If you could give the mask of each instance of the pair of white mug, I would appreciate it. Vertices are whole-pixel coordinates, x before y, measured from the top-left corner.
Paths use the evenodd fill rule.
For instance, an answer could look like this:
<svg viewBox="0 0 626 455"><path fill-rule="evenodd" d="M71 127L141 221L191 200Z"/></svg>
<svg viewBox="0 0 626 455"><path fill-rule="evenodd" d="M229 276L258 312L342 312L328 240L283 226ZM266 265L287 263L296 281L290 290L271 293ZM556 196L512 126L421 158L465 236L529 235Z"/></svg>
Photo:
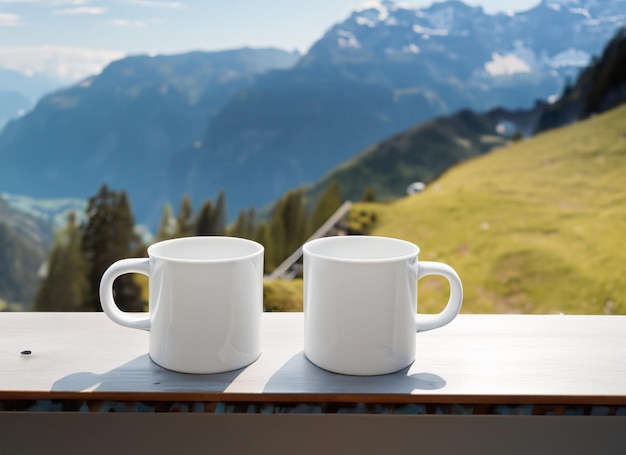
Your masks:
<svg viewBox="0 0 626 455"><path fill-rule="evenodd" d="M263 309L263 246L250 240L231 237L189 237L158 242L149 247L147 259L123 259L113 264L104 274L100 286L100 296L103 310L113 321L125 326L150 331L149 354L155 362L165 368L186 373L217 373L241 368L254 362L261 355L261 317ZM437 262L418 261L419 248L410 242L386 237L362 236L338 236L311 240L304 245L304 353L311 362L331 372L356 375L375 375L396 372L410 365L415 360L416 332L438 328L452 321L460 311L463 295L462 284L456 272L448 265ZM140 273L149 276L149 311L145 313L122 312L115 303L112 288L115 277L127 273ZM435 315L417 314L417 281L425 275L442 275L450 282L450 296L444 311Z"/></svg>

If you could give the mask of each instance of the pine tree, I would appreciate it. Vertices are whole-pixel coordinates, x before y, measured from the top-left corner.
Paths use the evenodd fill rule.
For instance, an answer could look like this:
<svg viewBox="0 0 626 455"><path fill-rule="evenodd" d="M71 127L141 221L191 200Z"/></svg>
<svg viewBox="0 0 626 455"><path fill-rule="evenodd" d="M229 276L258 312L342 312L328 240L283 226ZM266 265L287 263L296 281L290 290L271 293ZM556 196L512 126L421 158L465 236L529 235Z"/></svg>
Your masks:
<svg viewBox="0 0 626 455"><path fill-rule="evenodd" d="M225 193L222 191L220 191L217 198L215 206L214 216L213 231L213 235L225 235L226 231L227 214Z"/></svg>
<svg viewBox="0 0 626 455"><path fill-rule="evenodd" d="M46 275L41 283L34 301L35 311L80 311L88 290L87 273L87 265L83 257L81 249L81 232L74 211L68 215L67 226L56 234L54 243L48 259Z"/></svg>
<svg viewBox="0 0 626 455"><path fill-rule="evenodd" d="M189 196L185 195L182 200L180 205L176 223L177 230L176 235L178 237L185 237L193 235L195 231L195 225L193 219L193 208Z"/></svg>
<svg viewBox="0 0 626 455"><path fill-rule="evenodd" d="M214 227L214 209L212 201L208 198L201 206L196 218L195 227L195 235L205 236L208 235L213 235Z"/></svg>
<svg viewBox="0 0 626 455"><path fill-rule="evenodd" d="M237 237L249 239L254 240L256 235L256 214L255 209L252 208L248 209L244 209L240 211L235 223L230 231L230 235Z"/></svg>
<svg viewBox="0 0 626 455"><path fill-rule="evenodd" d="M377 198L376 193L373 187L369 186L364 190L361 200L363 202L375 202Z"/></svg>
<svg viewBox="0 0 626 455"><path fill-rule="evenodd" d="M339 208L343 202L343 199L340 192L339 184L337 181L333 181L326 189L324 193L319 198L311 214L311 227L310 229L311 233L324 224L335 212Z"/></svg>
<svg viewBox="0 0 626 455"><path fill-rule="evenodd" d="M256 212L254 208L249 208L245 222L244 233L245 231L245 237L252 240L256 240L256 223L257 225L256 216Z"/></svg>
<svg viewBox="0 0 626 455"><path fill-rule="evenodd" d="M626 27L622 27L605 47L601 59L594 62L590 69L592 77L592 81L584 100L582 115L586 116L606 110L619 104L626 101L626 94L623 87L626 83L626 74L624 70L626 66Z"/></svg>
<svg viewBox="0 0 626 455"><path fill-rule="evenodd" d="M263 221L257 225L255 232L254 239L258 242L264 246L264 255L265 259L264 264L264 272L269 273L276 268L279 264L274 262L274 246L270 230L270 226L267 222Z"/></svg>
<svg viewBox="0 0 626 455"><path fill-rule="evenodd" d="M285 224L283 221L284 202L278 201L275 208L270 222L268 231L271 248L266 248L266 259L269 268L271 263L271 270L281 264L281 262L289 255L286 243Z"/></svg>
<svg viewBox="0 0 626 455"><path fill-rule="evenodd" d="M271 259L275 264L279 264L293 252L302 245L308 236L309 229L307 216L304 204L303 194L302 190L295 190L289 192L278 201L273 212L270 226L273 249L273 256Z"/></svg>
<svg viewBox="0 0 626 455"><path fill-rule="evenodd" d="M126 248L126 255L130 254L135 255L139 249L140 245L140 241L139 237L135 231L135 222L130 203L126 192L119 192L117 196L116 204L114 206L114 220L117 227L117 235L116 240L120 245L120 249Z"/></svg>
<svg viewBox="0 0 626 455"><path fill-rule="evenodd" d="M87 210L87 220L82 227L81 247L84 258L88 264L88 294L84 302L85 309L89 311L101 311L99 299L99 286L101 278L106 269L117 260L135 255L139 248L139 240L134 231L134 220L128 200L125 192L118 193L111 190L104 184L95 196L89 199ZM140 297L140 290L136 283L131 275L122 275L115 280L113 292L119 307L126 311L140 311L143 307Z"/></svg>
<svg viewBox="0 0 626 455"><path fill-rule="evenodd" d="M164 207L157 232L157 236L156 237L158 241L170 239L176 236L176 221L173 216L172 207L170 203L166 203Z"/></svg>

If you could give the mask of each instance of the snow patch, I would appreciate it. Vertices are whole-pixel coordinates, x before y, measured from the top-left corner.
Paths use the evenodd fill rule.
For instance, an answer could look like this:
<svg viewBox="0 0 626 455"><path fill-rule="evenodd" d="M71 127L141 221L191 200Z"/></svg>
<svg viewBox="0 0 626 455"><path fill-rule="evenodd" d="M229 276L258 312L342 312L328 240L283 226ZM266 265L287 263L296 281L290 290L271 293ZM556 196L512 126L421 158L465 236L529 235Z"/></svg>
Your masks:
<svg viewBox="0 0 626 455"><path fill-rule="evenodd" d="M360 14L369 16L370 19L375 19L378 21L384 21L389 16L389 12L388 7L394 2L382 1L368 1L355 8L353 11Z"/></svg>
<svg viewBox="0 0 626 455"><path fill-rule="evenodd" d="M578 49L570 48L566 50L559 53L552 57L550 61L550 65L552 68L575 67L584 67L588 65L591 60L591 55L584 51Z"/></svg>
<svg viewBox="0 0 626 455"><path fill-rule="evenodd" d="M385 25L391 26L395 26L398 25L398 22L396 18L394 17L389 17L387 20L386 18Z"/></svg>
<svg viewBox="0 0 626 455"><path fill-rule="evenodd" d="M574 14L579 14L583 16L587 19L591 19L592 17L588 10L583 8L570 8L569 11Z"/></svg>
<svg viewBox="0 0 626 455"><path fill-rule="evenodd" d="M360 16L359 16L355 18L355 20L358 25L365 26L372 28L376 26L376 24L370 19L366 17Z"/></svg>
<svg viewBox="0 0 626 455"><path fill-rule="evenodd" d="M527 73L531 71L531 68L528 63L520 58L516 55L511 53L503 55L494 52L492 55L492 60L485 63L484 68L489 75L496 76L511 75L521 73Z"/></svg>
<svg viewBox="0 0 626 455"><path fill-rule="evenodd" d="M418 54L420 52L420 48L416 44L412 43L408 45L403 47L402 50L403 52L408 53Z"/></svg>
<svg viewBox="0 0 626 455"><path fill-rule="evenodd" d="M450 30L454 28L454 23L455 11L453 7L448 7L439 10L428 15L428 18L431 24L438 29Z"/></svg>
<svg viewBox="0 0 626 455"><path fill-rule="evenodd" d="M337 33L338 36L337 39L338 46L341 48L353 48L357 49L361 47L361 45L354 35L350 32L343 30L338 30Z"/></svg>
<svg viewBox="0 0 626 455"><path fill-rule="evenodd" d="M547 101L549 104L553 104L554 103L560 99L560 95L558 94L553 94L548 96Z"/></svg>
<svg viewBox="0 0 626 455"><path fill-rule="evenodd" d="M448 36L448 29L436 28L438 29L425 27L415 24L412 31L418 34L427 35L428 37L433 36Z"/></svg>

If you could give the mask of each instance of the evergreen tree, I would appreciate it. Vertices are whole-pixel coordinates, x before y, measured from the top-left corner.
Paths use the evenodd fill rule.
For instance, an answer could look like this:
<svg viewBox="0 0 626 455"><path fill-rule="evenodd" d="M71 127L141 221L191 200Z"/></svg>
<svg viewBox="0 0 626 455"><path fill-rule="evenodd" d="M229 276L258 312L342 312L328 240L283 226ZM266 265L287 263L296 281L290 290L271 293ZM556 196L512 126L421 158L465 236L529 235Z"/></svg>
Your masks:
<svg viewBox="0 0 626 455"><path fill-rule="evenodd" d="M139 237L135 231L135 222L130 203L126 192L117 193L116 203L113 208L114 210L114 220L117 227L117 237L116 241L121 244L121 247L126 246L127 255L136 255L140 248L140 241Z"/></svg>
<svg viewBox="0 0 626 455"><path fill-rule="evenodd" d="M202 205L197 215L195 226L195 235L200 235L204 236L209 235L213 235L214 229L214 209L212 201L208 198Z"/></svg>
<svg viewBox="0 0 626 455"><path fill-rule="evenodd" d="M626 73L623 68L626 68L626 27L622 27L605 47L601 59L592 62L590 69L592 80L584 100L582 115L585 116L604 111L626 101L626 94L624 88L626 85Z"/></svg>
<svg viewBox="0 0 626 455"><path fill-rule="evenodd" d="M81 231L74 212L71 212L68 216L67 224L65 228L57 232L53 246L48 259L46 275L41 283L34 301L35 311L80 311L88 290L87 273L87 265L83 257L81 249Z"/></svg>
<svg viewBox="0 0 626 455"><path fill-rule="evenodd" d="M236 221L231 230L230 235L237 237L249 239L255 239L256 233L256 214L255 209L252 208L248 209L244 209L240 211Z"/></svg>
<svg viewBox="0 0 626 455"><path fill-rule="evenodd" d="M225 235L226 231L227 214L226 207L226 200L224 192L220 191L217 198L215 207L214 216L213 231L213 235Z"/></svg>
<svg viewBox="0 0 626 455"><path fill-rule="evenodd" d="M373 187L369 186L364 190L361 200L363 202L375 202L377 198L376 193Z"/></svg>
<svg viewBox="0 0 626 455"><path fill-rule="evenodd" d="M271 263L271 270L278 266L288 256L286 243L285 224L283 221L283 205L285 204L279 201L274 209L268 231L271 248L266 248L266 252L265 255L268 266L269 268Z"/></svg>
<svg viewBox="0 0 626 455"><path fill-rule="evenodd" d="M256 238L256 212L254 208L250 208L248 211L247 216L245 220L245 226L244 230L245 234L245 238L253 240L257 239Z"/></svg>
<svg viewBox="0 0 626 455"><path fill-rule="evenodd" d="M195 231L195 224L193 220L193 208L189 196L185 195L182 200L180 205L176 223L177 230L176 235L178 237L185 237L193 235Z"/></svg>
<svg viewBox="0 0 626 455"><path fill-rule="evenodd" d="M278 201L273 212L270 226L273 249L273 255L272 260L275 264L279 264L293 252L302 245L307 238L309 230L307 216L304 204L303 194L302 190L295 190L289 192Z"/></svg>
<svg viewBox="0 0 626 455"><path fill-rule="evenodd" d="M324 193L319 198L311 214L311 233L324 224L335 212L339 208L343 202L343 199L340 193L339 183L337 181L333 181L326 189Z"/></svg>
<svg viewBox="0 0 626 455"><path fill-rule="evenodd" d="M87 210L87 220L82 227L81 246L84 258L88 264L88 294L84 302L85 309L91 311L101 311L99 296L99 285L103 274L109 266L119 259L134 256L139 249L139 243L138 238L134 231L134 220L128 200L125 192L114 192L104 184L97 194L89 199ZM113 291L117 302L121 309L127 311L140 311L143 307L140 297L140 290L131 274L119 276L115 281Z"/></svg>
<svg viewBox="0 0 626 455"><path fill-rule="evenodd" d="M172 207L170 203L166 203L164 207L157 232L157 240L159 241L174 238L176 234L176 221L173 216Z"/></svg>
<svg viewBox="0 0 626 455"><path fill-rule="evenodd" d="M265 221L258 224L255 230L255 234L254 239L258 242L264 246L264 258L265 256L264 265L264 272L269 273L276 268L279 264L275 263L274 258L274 247L270 230L270 225Z"/></svg>

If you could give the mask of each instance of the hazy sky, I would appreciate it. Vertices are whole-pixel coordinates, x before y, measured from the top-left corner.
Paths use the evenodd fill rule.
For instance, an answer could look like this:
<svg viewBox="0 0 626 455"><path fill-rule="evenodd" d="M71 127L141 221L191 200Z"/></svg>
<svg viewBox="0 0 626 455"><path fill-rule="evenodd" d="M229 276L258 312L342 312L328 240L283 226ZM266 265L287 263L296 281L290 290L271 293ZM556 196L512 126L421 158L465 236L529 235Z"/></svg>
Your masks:
<svg viewBox="0 0 626 455"><path fill-rule="evenodd" d="M147 53L178 53L193 50L214 50L244 47L276 47L304 52L334 24L345 19L353 9L365 2L357 0L221 0L0 0L0 65L22 71L67 73L68 77L75 71L92 72L99 66L128 54ZM482 6L488 12L527 10L540 0L466 0L468 4ZM429 6L432 0L406 0L402 2L418 6ZM80 68L81 63L93 68Z"/></svg>

